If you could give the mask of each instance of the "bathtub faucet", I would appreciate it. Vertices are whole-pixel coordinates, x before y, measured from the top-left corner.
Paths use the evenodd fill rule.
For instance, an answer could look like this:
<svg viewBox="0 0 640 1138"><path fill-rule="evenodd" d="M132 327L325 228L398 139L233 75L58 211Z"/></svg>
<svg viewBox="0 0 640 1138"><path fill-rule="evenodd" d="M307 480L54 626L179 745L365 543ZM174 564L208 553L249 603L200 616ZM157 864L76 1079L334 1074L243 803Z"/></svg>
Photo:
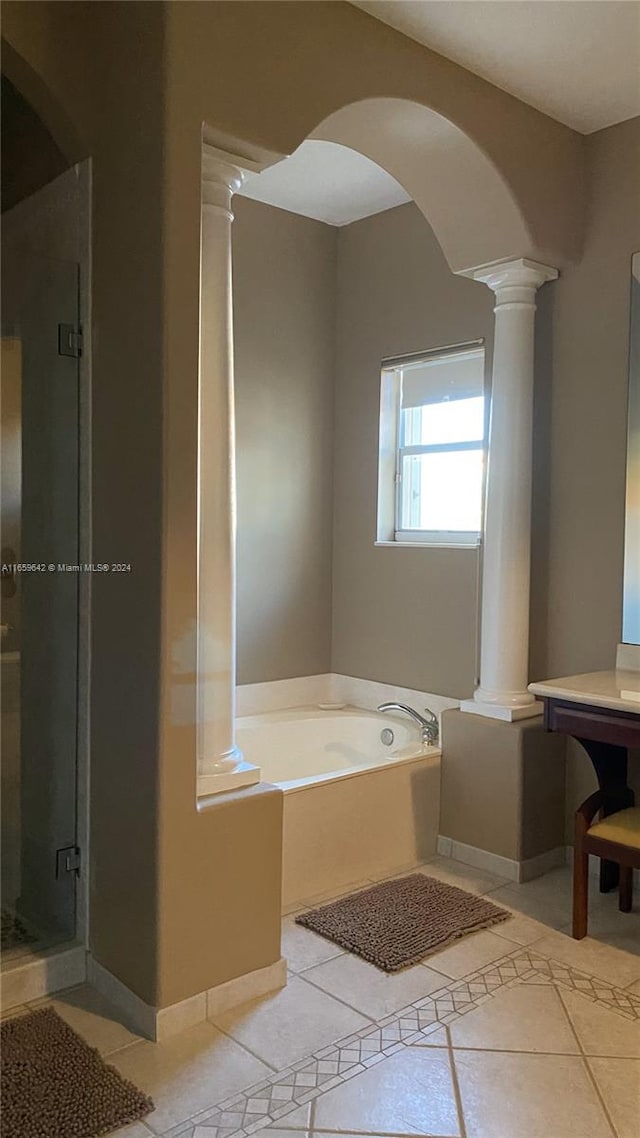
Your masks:
<svg viewBox="0 0 640 1138"><path fill-rule="evenodd" d="M400 711L406 714L410 717L420 726L421 732L422 743L428 745L436 745L439 740L439 733L438 720L434 713L429 709L425 707L425 713L430 718L426 718L410 706L399 703L390 702L379 705L377 710L380 712L395 711Z"/></svg>

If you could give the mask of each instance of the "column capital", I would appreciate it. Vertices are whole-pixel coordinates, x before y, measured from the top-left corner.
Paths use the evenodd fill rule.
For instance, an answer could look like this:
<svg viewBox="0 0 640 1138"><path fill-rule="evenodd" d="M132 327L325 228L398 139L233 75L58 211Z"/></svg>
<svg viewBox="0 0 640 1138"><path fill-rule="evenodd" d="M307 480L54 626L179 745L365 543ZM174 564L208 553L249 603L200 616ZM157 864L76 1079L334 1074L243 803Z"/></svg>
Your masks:
<svg viewBox="0 0 640 1138"><path fill-rule="evenodd" d="M482 266L465 274L473 279L486 284L496 295L497 304L511 301L524 303L533 301L535 293L544 283L557 279L558 269L524 258L518 258L511 261Z"/></svg>
<svg viewBox="0 0 640 1138"><path fill-rule="evenodd" d="M244 182L244 171L234 160L235 156L221 151L217 148L204 143L202 147L202 182L213 182L223 185L232 192L236 192Z"/></svg>
<svg viewBox="0 0 640 1138"><path fill-rule="evenodd" d="M204 143L202 149L202 203L204 208L211 208L219 210L228 215L229 220L233 219L231 212L231 196L240 189L244 181L244 171L232 161L234 157Z"/></svg>

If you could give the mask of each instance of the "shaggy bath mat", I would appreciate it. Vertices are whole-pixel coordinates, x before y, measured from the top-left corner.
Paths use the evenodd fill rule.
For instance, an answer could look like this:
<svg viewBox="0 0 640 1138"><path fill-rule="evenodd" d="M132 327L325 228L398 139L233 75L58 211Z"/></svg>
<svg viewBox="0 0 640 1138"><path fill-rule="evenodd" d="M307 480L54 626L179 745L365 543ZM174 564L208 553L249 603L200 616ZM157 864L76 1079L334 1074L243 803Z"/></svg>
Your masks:
<svg viewBox="0 0 640 1138"><path fill-rule="evenodd" d="M3 1021L0 1027L2 1071L0 1089L1 1102L0 1131L2 1138L94 1138L142 1118L153 1109L154 1102L103 1061L98 1051L89 1047L51 1007Z"/></svg>
<svg viewBox="0 0 640 1138"><path fill-rule="evenodd" d="M421 874L413 874L406 877L385 882L297 916L295 921L388 973L392 973L419 962L429 955L466 935L508 919L511 914L482 897Z"/></svg>

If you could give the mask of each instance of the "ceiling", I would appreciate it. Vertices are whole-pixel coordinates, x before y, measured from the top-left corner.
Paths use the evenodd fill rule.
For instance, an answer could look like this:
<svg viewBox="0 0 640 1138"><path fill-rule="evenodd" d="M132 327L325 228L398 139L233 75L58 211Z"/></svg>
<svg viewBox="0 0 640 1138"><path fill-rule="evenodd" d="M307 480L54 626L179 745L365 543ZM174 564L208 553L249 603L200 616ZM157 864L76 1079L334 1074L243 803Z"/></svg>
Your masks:
<svg viewBox="0 0 640 1138"><path fill-rule="evenodd" d="M640 2L636 0L351 0L356 6L575 130L587 134L640 114Z"/></svg>
<svg viewBox="0 0 640 1138"><path fill-rule="evenodd" d="M392 176L368 158L346 147L325 141L307 140L289 157L257 175L248 174L246 181L239 194L335 226L342 226L409 201L409 196Z"/></svg>

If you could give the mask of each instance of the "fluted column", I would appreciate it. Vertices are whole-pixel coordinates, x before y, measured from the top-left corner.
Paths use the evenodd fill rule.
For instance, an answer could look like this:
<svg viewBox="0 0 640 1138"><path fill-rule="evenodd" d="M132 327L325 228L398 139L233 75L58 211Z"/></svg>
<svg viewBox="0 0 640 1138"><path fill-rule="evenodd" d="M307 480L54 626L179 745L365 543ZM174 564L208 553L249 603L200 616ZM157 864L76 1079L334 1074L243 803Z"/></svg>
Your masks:
<svg viewBox="0 0 640 1138"><path fill-rule="evenodd" d="M531 519L535 293L540 286L558 276L557 270L528 260L520 259L474 271L469 275L491 287L496 297L488 471L483 546L480 684L471 700L463 702L462 710L509 721L539 714L540 707L528 690Z"/></svg>
<svg viewBox="0 0 640 1138"><path fill-rule="evenodd" d="M235 503L235 450L231 255L232 195L243 183L243 171L213 148L203 145L202 174L200 337L198 433L198 631L197 654L198 746L198 796L218 793L259 782L260 769L245 762L235 742L236 626Z"/></svg>

